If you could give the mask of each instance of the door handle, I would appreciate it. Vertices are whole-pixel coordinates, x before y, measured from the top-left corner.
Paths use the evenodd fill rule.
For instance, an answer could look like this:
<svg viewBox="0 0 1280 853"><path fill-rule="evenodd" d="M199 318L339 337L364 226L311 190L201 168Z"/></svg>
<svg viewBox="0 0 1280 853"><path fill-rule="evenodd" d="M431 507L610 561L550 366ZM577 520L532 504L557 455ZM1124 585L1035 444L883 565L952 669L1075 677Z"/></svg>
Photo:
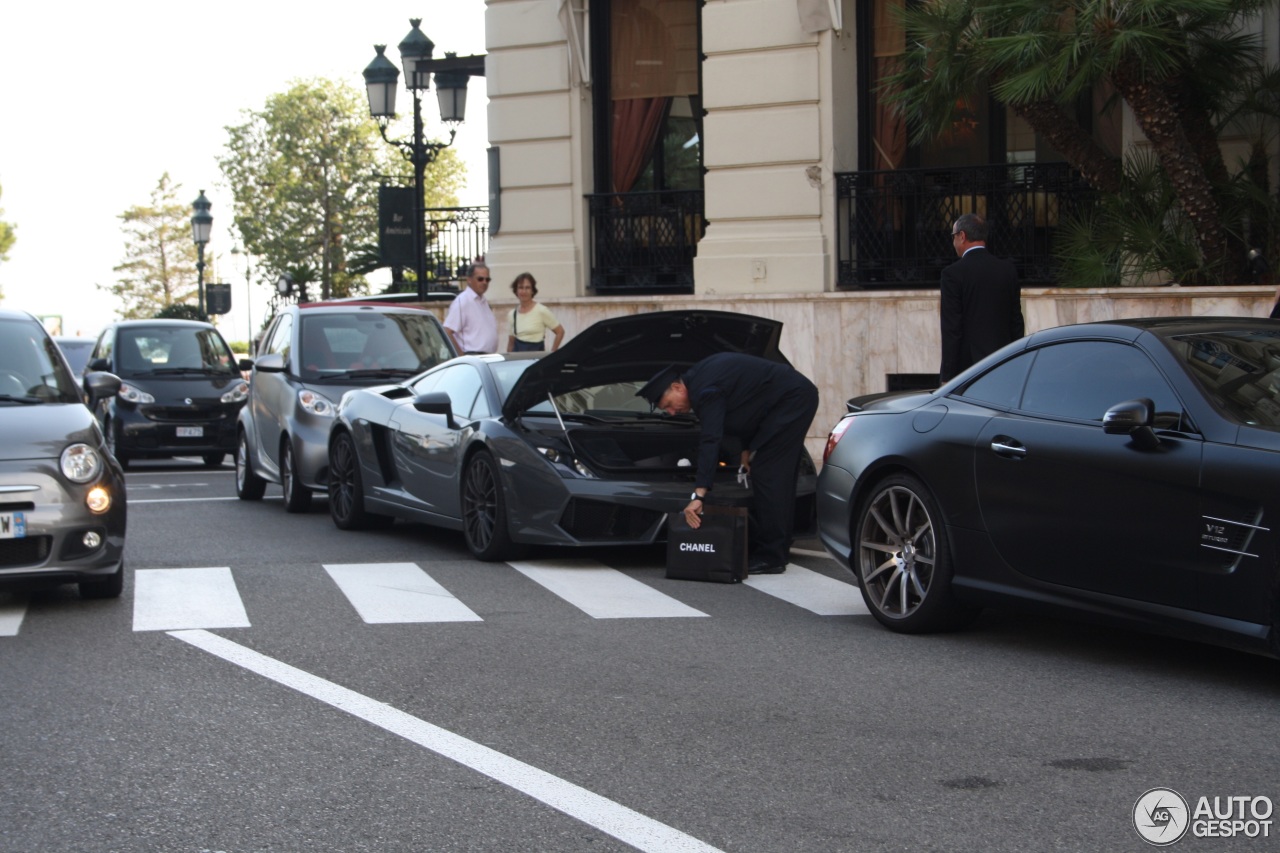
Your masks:
<svg viewBox="0 0 1280 853"><path fill-rule="evenodd" d="M997 436L992 441L990 446L992 451L998 455L1005 457L1020 458L1025 457L1027 453L1027 449L1015 440L1006 436Z"/></svg>

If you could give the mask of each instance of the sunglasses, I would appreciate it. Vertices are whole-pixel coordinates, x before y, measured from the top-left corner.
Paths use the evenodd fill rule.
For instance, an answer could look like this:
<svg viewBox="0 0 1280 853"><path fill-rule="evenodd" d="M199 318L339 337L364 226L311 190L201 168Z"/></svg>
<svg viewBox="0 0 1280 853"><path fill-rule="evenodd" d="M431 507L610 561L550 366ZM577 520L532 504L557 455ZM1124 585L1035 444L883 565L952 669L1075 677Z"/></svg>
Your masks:
<svg viewBox="0 0 1280 853"><path fill-rule="evenodd" d="M476 280L482 282L487 282L491 281L491 277L484 277L478 276L477 275Z"/></svg>

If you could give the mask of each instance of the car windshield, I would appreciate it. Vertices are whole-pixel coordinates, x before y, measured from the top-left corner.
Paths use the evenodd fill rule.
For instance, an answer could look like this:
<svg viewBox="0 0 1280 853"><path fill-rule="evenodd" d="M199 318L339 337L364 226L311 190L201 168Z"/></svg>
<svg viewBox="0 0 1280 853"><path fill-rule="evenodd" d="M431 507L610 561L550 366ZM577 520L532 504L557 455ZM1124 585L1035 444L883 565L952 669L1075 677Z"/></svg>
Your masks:
<svg viewBox="0 0 1280 853"><path fill-rule="evenodd" d="M117 370L127 375L168 374L239 375L232 353L216 329L179 326L147 326L121 328L117 342L115 359Z"/></svg>
<svg viewBox="0 0 1280 853"><path fill-rule="evenodd" d="M93 338L62 338L57 340L57 344L66 358L74 374L82 374L85 370L89 357L93 350L95 343Z"/></svg>
<svg viewBox="0 0 1280 853"><path fill-rule="evenodd" d="M1249 331L1204 333L1178 336L1170 341L1171 348L1181 358L1187 369L1211 399L1238 423L1280 432L1280 331Z"/></svg>
<svg viewBox="0 0 1280 853"><path fill-rule="evenodd" d="M636 392L648 381L643 379L588 387L554 396L556 409L563 415L588 415L592 416L650 414L652 409L646 400L636 396ZM502 399L506 400L520 375L538 359L520 359L491 363L490 368L499 388ZM551 402L545 399L528 408L526 412L553 414Z"/></svg>
<svg viewBox="0 0 1280 853"><path fill-rule="evenodd" d="M73 378L63 365L57 346L38 324L31 320L0 318L0 406L23 405L35 403L82 403L82 398Z"/></svg>
<svg viewBox="0 0 1280 853"><path fill-rule="evenodd" d="M300 354L296 361L302 380L410 377L453 357L439 325L431 314L406 312L388 313L365 310L355 310L350 313L302 313Z"/></svg>

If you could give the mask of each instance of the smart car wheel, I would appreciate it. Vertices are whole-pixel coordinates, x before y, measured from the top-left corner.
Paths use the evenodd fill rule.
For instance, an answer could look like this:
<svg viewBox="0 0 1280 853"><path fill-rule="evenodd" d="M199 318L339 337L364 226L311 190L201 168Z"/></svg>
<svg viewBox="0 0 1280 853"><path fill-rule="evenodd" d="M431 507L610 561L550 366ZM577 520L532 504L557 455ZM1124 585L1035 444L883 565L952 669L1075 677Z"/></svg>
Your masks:
<svg viewBox="0 0 1280 853"><path fill-rule="evenodd" d="M346 432L337 432L329 447L329 460L330 474L328 484L330 514L335 525L342 530L354 530L389 526L395 521L393 516L371 513L365 509L362 476L360 470L360 464L353 438Z"/></svg>
<svg viewBox="0 0 1280 853"><path fill-rule="evenodd" d="M294 457L287 437L281 444L280 459L280 470L285 508L289 513L300 513L308 510L311 503L312 493L299 480Z"/></svg>
<svg viewBox="0 0 1280 853"><path fill-rule="evenodd" d="M855 566L860 578L863 597L873 616L891 630L904 633L921 633L954 629L970 621L978 610L954 600L951 588L952 569L940 511L924 484L912 475L895 475L879 483L859 507L856 523Z"/></svg>
<svg viewBox="0 0 1280 853"><path fill-rule="evenodd" d="M518 550L509 537L504 498L497 465L491 454L481 451L472 456L464 473L461 498L464 535L469 550L480 560L495 561L512 558Z"/></svg>
<svg viewBox="0 0 1280 853"><path fill-rule="evenodd" d="M266 481L254 473L250 462L247 435L244 430L239 430L235 458L235 480L237 496L242 500L261 500L265 491Z"/></svg>
<svg viewBox="0 0 1280 853"><path fill-rule="evenodd" d="M106 447L109 452L116 458L122 469L127 468L129 463L128 457L118 449L118 446L115 423L108 421L103 426Z"/></svg>
<svg viewBox="0 0 1280 853"><path fill-rule="evenodd" d="M77 584L80 597L84 599L103 599L118 598L122 593L124 585L124 563L123 558L116 571L100 580L82 581Z"/></svg>
<svg viewBox="0 0 1280 853"><path fill-rule="evenodd" d="M202 455L202 459L203 463L206 468L215 468L220 467L225 458L225 453L207 453Z"/></svg>

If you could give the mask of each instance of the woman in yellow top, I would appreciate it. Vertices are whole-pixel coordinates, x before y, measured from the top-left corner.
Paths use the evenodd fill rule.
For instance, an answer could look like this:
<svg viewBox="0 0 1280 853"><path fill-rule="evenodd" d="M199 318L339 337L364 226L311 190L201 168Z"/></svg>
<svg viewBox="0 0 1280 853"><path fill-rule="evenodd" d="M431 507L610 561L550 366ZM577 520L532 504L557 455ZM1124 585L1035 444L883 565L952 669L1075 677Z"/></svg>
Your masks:
<svg viewBox="0 0 1280 853"><path fill-rule="evenodd" d="M561 344L565 332L550 309L534 300L537 290L536 281L530 273L524 272L516 277L511 288L519 300L519 305L513 308L508 343L508 352L534 351L545 351L545 335L548 329L555 335L551 350L555 351Z"/></svg>

